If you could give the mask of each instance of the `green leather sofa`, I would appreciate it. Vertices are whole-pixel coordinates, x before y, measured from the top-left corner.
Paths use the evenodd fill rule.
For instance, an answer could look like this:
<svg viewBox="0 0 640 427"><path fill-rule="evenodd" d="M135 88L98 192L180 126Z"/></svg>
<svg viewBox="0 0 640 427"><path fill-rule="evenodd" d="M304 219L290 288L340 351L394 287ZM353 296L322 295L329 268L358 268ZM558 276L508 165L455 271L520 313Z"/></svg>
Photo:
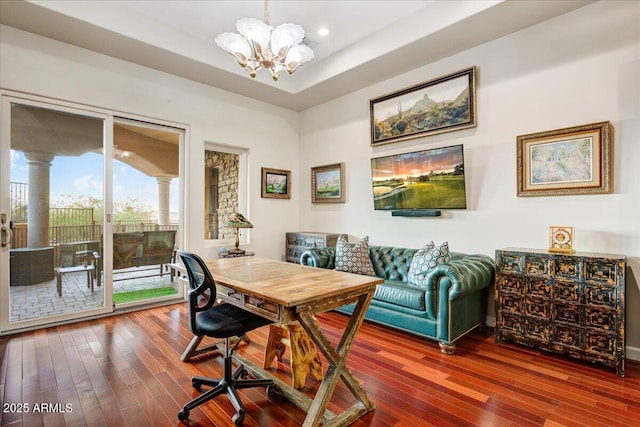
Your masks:
<svg viewBox="0 0 640 427"><path fill-rule="evenodd" d="M488 289L494 280L495 267L493 259L485 255L468 255L461 253L451 252L451 262L438 266L428 274L426 288L410 285L407 281L410 264L417 249L412 249L382 246L369 246L369 252L376 275L384 279L384 283L377 286L375 294L365 317L372 321L387 325L424 337L437 340L443 353L450 354L454 353L456 340L477 326L485 323ZM307 249L301 256L300 264L323 268L334 269L335 247ZM352 313L354 304L340 308L341 312Z"/></svg>

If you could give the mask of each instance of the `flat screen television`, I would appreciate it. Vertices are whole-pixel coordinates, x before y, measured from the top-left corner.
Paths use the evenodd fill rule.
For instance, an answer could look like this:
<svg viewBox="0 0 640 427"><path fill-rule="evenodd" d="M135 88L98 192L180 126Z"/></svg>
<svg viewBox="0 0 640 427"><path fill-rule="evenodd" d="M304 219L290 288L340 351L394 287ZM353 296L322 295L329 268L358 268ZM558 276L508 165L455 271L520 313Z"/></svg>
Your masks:
<svg viewBox="0 0 640 427"><path fill-rule="evenodd" d="M463 145L455 145L449 147L430 149L407 153L375 158L371 159L374 207L377 210L428 210L451 209L466 209L465 175L464 168Z"/></svg>

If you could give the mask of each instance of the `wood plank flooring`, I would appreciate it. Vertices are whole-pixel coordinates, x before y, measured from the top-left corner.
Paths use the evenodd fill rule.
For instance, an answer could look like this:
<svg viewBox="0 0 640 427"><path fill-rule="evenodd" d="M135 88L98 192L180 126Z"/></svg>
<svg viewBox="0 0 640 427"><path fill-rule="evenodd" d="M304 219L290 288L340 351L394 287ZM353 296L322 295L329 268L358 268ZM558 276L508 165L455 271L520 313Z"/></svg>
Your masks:
<svg viewBox="0 0 640 427"><path fill-rule="evenodd" d="M376 405L376 410L354 423L354 427L483 426L640 426L640 364L627 361L626 378L620 378L610 369L510 344L495 346L491 329L476 331L459 341L456 355L448 356L440 353L437 343L365 321L349 359L349 366ZM2 409L0 425L13 427L62 426L178 426L177 413L183 404L198 393L191 388L191 375L219 376L222 370L221 358L204 355L189 363L180 362L180 356L191 338L185 303L168 306L0 338L0 398ZM244 426L288 427L301 425L305 414L281 397L267 397L263 388L240 391L247 410ZM222 396L191 412L190 426L230 426L234 410L226 397ZM262 328L251 333L252 344L240 344L238 351L260 364L268 328ZM337 340L348 318L335 312L318 316L323 329L332 340ZM353 401L342 383L336 390L329 409L338 411ZM277 376L290 381L288 358L278 365ZM312 394L319 384L309 376L305 391Z"/></svg>

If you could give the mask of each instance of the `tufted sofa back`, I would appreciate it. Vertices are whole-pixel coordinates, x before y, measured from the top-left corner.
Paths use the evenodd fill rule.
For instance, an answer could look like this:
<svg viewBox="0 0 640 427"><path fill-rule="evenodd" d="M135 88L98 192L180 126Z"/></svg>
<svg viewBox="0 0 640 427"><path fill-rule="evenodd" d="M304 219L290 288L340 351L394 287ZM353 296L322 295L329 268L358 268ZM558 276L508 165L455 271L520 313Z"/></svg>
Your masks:
<svg viewBox="0 0 640 427"><path fill-rule="evenodd" d="M405 248L385 246L375 246L369 245L369 253L373 267L377 276L386 280L396 280L408 282L408 274L410 266L414 256L418 249ZM304 252L301 257L301 264L306 265L330 269L335 269L335 247L327 247L325 248L311 248ZM450 252L451 261L455 261L467 257L464 253Z"/></svg>
<svg viewBox="0 0 640 427"><path fill-rule="evenodd" d="M412 249L384 246L369 246L370 257L377 276L385 279L407 281L408 277L409 268L414 255L418 249Z"/></svg>

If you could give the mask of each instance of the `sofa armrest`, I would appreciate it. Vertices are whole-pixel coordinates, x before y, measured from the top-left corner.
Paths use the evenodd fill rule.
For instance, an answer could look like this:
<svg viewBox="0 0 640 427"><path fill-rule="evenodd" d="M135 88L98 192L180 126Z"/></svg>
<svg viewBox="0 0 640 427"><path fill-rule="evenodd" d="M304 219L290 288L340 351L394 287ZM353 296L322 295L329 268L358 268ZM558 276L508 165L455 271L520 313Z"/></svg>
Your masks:
<svg viewBox="0 0 640 427"><path fill-rule="evenodd" d="M304 251L301 256L300 261L301 264L315 267L319 268L334 269L335 267L335 247L319 247L317 248L311 248Z"/></svg>
<svg viewBox="0 0 640 427"><path fill-rule="evenodd" d="M439 265L430 272L427 278L427 293L434 292L438 292L441 299L454 300L474 293L479 290L489 287L493 281L495 270L495 264L491 257L484 255L466 255L460 258L452 260L446 264ZM440 280L444 278L448 280Z"/></svg>

